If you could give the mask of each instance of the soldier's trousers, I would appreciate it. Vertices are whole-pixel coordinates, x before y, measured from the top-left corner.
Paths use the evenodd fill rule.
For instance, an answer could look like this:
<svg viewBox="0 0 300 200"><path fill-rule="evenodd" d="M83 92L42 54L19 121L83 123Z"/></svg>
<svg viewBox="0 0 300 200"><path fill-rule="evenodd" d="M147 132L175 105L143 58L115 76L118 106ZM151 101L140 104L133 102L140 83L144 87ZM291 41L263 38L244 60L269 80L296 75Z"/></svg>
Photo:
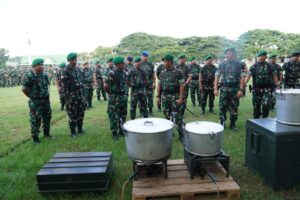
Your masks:
<svg viewBox="0 0 300 200"><path fill-rule="evenodd" d="M209 99L209 107L211 110L214 106L214 101L215 97L214 94L214 90L212 89L203 89L201 95L202 101L201 99L202 105L201 103L202 108L205 108L207 103L207 99Z"/></svg>
<svg viewBox="0 0 300 200"><path fill-rule="evenodd" d="M224 121L227 119L226 115L227 109L230 113L230 119L233 123L234 122L238 119L238 115L239 99L237 96L238 88L236 89L231 88L229 89L222 89L222 87L220 91L219 108L219 118Z"/></svg>
<svg viewBox="0 0 300 200"><path fill-rule="evenodd" d="M80 99L76 100L73 100L69 102L68 101L66 105L66 109L69 119L69 126L72 134L76 133L76 127L80 130L82 127L84 118L86 102L84 99Z"/></svg>
<svg viewBox="0 0 300 200"><path fill-rule="evenodd" d="M84 93L86 100L87 106L90 107L92 106L93 90L94 91L92 87L88 87L90 88L84 88Z"/></svg>
<svg viewBox="0 0 300 200"><path fill-rule="evenodd" d="M151 89L147 89L146 93L147 99L147 106L150 112L151 111L153 110L153 94L154 92L152 88Z"/></svg>
<svg viewBox="0 0 300 200"><path fill-rule="evenodd" d="M271 94L271 98L270 96L271 100L271 104L270 102L271 106L270 104L270 109L274 109L276 104L276 95L274 90Z"/></svg>
<svg viewBox="0 0 300 200"><path fill-rule="evenodd" d="M66 101L64 93L60 92L59 91L60 103L63 108L66 103Z"/></svg>
<svg viewBox="0 0 300 200"><path fill-rule="evenodd" d="M269 114L269 110L271 106L272 98L271 91L267 90L260 90L254 89L252 92L252 96L253 96L252 100L253 108L254 108L253 115L255 119L257 118L261 118L259 117L262 116L262 118L267 118Z"/></svg>
<svg viewBox="0 0 300 200"><path fill-rule="evenodd" d="M196 94L197 95L197 99L200 107L201 103L201 100L199 86L199 81L195 80L192 80L190 83L189 88L190 86L190 91L192 103L195 104L196 99L195 98Z"/></svg>
<svg viewBox="0 0 300 200"><path fill-rule="evenodd" d="M107 109L108 117L109 115L110 124L110 128L112 132L117 132L121 130L121 122L125 123L127 114L127 96L125 95L120 95L110 94L109 97Z"/></svg>
<svg viewBox="0 0 300 200"><path fill-rule="evenodd" d="M31 132L32 136L36 136L38 135L40 131L39 131L41 124L42 121L43 123L43 128L44 134L49 134L50 130L50 123L52 115L52 112L49 100L29 100L28 103L30 112L30 116Z"/></svg>
<svg viewBox="0 0 300 200"><path fill-rule="evenodd" d="M136 117L136 110L138 102L140 105L140 110L143 117L148 117L147 104L147 98L145 94L139 93L141 94L135 93L134 94L131 90L130 110L131 119L135 119Z"/></svg>
<svg viewBox="0 0 300 200"><path fill-rule="evenodd" d="M98 84L96 91L97 98L99 101L102 93L102 96L105 100L106 98L106 92L105 92L103 84Z"/></svg>
<svg viewBox="0 0 300 200"><path fill-rule="evenodd" d="M177 124L177 129L180 134L182 134L183 120L184 111L185 107L184 102L183 104L179 104L175 101L179 99L179 94L175 95L171 94L165 94L163 95L162 96L162 104L163 112L165 116L166 119L175 121L176 126Z"/></svg>

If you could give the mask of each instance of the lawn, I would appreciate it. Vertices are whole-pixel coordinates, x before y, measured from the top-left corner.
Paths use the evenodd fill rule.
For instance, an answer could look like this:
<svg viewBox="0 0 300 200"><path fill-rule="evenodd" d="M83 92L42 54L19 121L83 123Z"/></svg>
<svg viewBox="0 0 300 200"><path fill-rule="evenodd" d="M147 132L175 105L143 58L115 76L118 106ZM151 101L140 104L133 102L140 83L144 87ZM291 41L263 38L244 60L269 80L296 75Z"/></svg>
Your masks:
<svg viewBox="0 0 300 200"><path fill-rule="evenodd" d="M14 199L18 200L23 199L68 199L72 200L81 199L92 199L115 200L120 199L121 189L123 184L132 173L132 164L127 155L124 138L122 138L117 141L112 141L106 110L107 102L99 102L94 99L94 108L86 111L84 123L84 127L86 134L75 139L70 139L67 123L67 116L65 111L60 111L57 90L51 85L51 102L53 114L52 120L51 133L55 137L52 141L46 140L41 137L41 144L36 145L31 141L27 100L21 91L21 87L7 88L0 88L0 125L1 129L0 136L0 199ZM112 184L108 192L103 194L89 193L77 195L68 194L42 195L37 192L36 181L35 175L44 164L57 152L67 152L69 151L112 151L114 156L114 162L115 166ZM231 156L230 169L233 177L241 187L241 199L257 200L268 199L272 200L291 199L300 199L300 187L298 186L289 190L282 190L275 192L272 189L265 185L261 178L246 168L244 164L245 156L245 123L247 119L252 118L252 112L251 97L248 92L247 97L240 101L239 118L237 125L238 129L237 133L226 128L224 132L223 150ZM185 114L185 122L189 122L199 120L218 121L218 115L211 114L201 115L199 107L192 107L189 101L189 108L194 112L196 116L191 115L188 111ZM171 159L183 158L182 145L179 143L177 133L173 145L173 150ZM131 199L131 183L126 188L126 200ZM154 113L155 117L163 117L162 113L158 113L156 109ZM274 111L270 115L275 116Z"/></svg>

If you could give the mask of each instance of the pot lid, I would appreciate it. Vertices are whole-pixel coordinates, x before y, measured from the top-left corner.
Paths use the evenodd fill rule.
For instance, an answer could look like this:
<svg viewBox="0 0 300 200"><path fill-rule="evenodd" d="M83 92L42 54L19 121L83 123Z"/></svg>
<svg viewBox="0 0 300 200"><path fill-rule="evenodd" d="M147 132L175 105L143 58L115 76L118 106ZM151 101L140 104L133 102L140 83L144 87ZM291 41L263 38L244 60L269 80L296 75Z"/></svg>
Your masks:
<svg viewBox="0 0 300 200"><path fill-rule="evenodd" d="M192 133L201 134L218 133L223 131L224 129L224 127L218 123L206 121L197 121L195 122L191 122L186 124L185 129L187 131Z"/></svg>
<svg viewBox="0 0 300 200"><path fill-rule="evenodd" d="M125 130L129 132L140 133L156 133L163 132L169 130L173 128L173 123L172 121L160 118L140 118L142 119L137 119L126 122L123 126Z"/></svg>
<svg viewBox="0 0 300 200"><path fill-rule="evenodd" d="M300 94L300 89L276 89L276 93L279 94Z"/></svg>

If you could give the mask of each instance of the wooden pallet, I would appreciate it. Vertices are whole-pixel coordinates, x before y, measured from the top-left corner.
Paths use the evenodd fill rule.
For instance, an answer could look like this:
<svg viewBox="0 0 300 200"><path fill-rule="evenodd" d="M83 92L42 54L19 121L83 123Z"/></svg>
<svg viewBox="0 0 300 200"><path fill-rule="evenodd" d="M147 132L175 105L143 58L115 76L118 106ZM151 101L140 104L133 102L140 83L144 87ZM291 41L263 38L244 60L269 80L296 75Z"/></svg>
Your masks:
<svg viewBox="0 0 300 200"><path fill-rule="evenodd" d="M137 178L133 183L132 200L173 200L177 199L182 200L201 200L205 199L209 200L214 199L227 199L227 200L238 199L240 198L240 188L231 176L227 177L225 175L226 172L219 162L214 161L209 163L205 163L205 168L209 170L218 180L218 186L212 182L206 174L203 180L201 177L195 176L194 179L190 179L190 175L184 162L184 160L168 160L168 179L165 179L163 173L149 177L146 176L146 174L140 173ZM219 186L219 198L218 197L218 188Z"/></svg>

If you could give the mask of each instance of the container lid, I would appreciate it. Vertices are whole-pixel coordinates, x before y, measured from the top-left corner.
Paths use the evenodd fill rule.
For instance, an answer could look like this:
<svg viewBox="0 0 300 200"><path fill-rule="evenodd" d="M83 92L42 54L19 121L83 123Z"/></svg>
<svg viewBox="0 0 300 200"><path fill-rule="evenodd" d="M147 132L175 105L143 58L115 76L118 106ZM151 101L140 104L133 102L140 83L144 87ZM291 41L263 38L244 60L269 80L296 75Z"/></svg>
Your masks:
<svg viewBox="0 0 300 200"><path fill-rule="evenodd" d="M202 134L217 133L222 132L224 129L224 127L218 123L206 121L197 121L195 122L187 123L185 127L185 130L192 133L198 134Z"/></svg>
<svg viewBox="0 0 300 200"><path fill-rule="evenodd" d="M126 122L123 126L125 130L129 132L140 133L156 133L163 132L169 130L173 128L173 123L172 121L160 118L140 118L142 119L137 119Z"/></svg>
<svg viewBox="0 0 300 200"><path fill-rule="evenodd" d="M276 93L281 94L300 94L300 89L276 89Z"/></svg>

